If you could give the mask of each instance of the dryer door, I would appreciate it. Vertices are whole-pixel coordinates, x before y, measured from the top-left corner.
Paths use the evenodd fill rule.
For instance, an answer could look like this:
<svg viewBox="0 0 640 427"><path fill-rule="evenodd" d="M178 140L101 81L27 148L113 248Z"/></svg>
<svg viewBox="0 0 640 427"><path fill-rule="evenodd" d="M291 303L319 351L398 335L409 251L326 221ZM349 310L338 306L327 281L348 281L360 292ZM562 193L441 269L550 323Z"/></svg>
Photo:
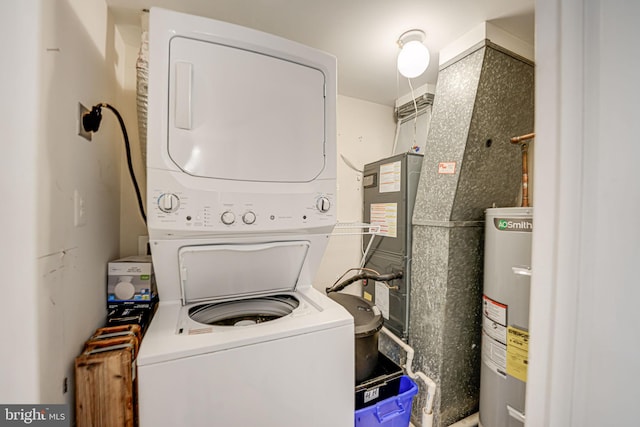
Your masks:
<svg viewBox="0 0 640 427"><path fill-rule="evenodd" d="M167 147L169 155L175 164L186 173L200 177L247 181L274 182L309 182L319 175L325 166L325 76L321 70L281 58L229 45L174 36L170 43L168 118L169 125Z"/></svg>

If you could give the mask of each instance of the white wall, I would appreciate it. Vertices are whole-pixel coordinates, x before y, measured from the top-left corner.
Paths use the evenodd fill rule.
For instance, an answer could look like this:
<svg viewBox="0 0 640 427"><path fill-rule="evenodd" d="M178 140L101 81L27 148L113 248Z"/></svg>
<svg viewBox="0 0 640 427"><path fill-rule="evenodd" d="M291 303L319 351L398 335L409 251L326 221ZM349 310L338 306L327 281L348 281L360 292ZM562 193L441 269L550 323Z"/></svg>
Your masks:
<svg viewBox="0 0 640 427"><path fill-rule="evenodd" d="M340 156L346 157L357 169L362 170L364 165L392 155L395 126L392 107L373 103L343 96L338 96L337 105L337 141L338 223L359 222L363 221L362 174L347 166ZM346 270L360 265L361 243L361 235L345 235L331 237L318 273L314 281L314 286L321 289L331 286Z"/></svg>
<svg viewBox="0 0 640 427"><path fill-rule="evenodd" d="M104 0L42 0L37 1L2 3L3 31L5 36L4 20L15 32L2 38L14 42L20 37L19 52L15 52L16 59L4 63L3 68L12 68L13 75L1 82L20 89L20 94L3 99L29 120L20 119L16 124L24 124L19 135L2 132L3 136L26 146L13 157L3 159L14 166L3 170L3 181L14 182L27 203L10 203L25 209L19 212L21 221L5 222L5 229L18 229L25 239L10 239L8 248L22 260L8 269L21 275L19 280L2 281L4 303L0 324L16 329L18 334L31 339L8 340L0 356L2 383L0 401L27 403L73 403L73 361L92 332L104 323L106 296L106 263L118 254L119 210L119 155L122 138L111 113L104 108L101 128L90 143L77 135L77 102L89 107L99 102L112 103L116 85L111 65L118 60L114 51L114 34ZM76 190L82 196L87 224L74 227L74 194ZM63 394L64 377L68 378L68 392ZM17 168L21 178L14 177Z"/></svg>
<svg viewBox="0 0 640 427"><path fill-rule="evenodd" d="M536 98L536 186L534 218L536 228L533 238L530 369L526 403L527 427L625 426L638 425L636 409L638 392L640 340L638 331L640 291L637 268L640 257L640 233L637 222L640 205L640 180L637 175L637 160L640 156L640 145L637 138L640 91L640 82L636 76L640 61L637 43L640 38L640 3L630 1L564 0L537 0L536 5L536 80L538 87Z"/></svg>
<svg viewBox="0 0 640 427"><path fill-rule="evenodd" d="M37 113L29 114L38 103L39 34L37 30L40 7L39 0L0 1L0 45L3 57L0 73L0 136L2 151L0 158L0 190L5 202L5 208L0 211L2 234L0 265L4 277L0 284L3 305L0 311L0 335L3 341L0 350L0 402L7 404L11 403L36 402L39 398L38 384L39 380L37 321L36 254L36 168L38 124ZM15 43L16 34L21 34L20 44ZM23 64L19 68L8 64ZM30 27L35 31L22 31Z"/></svg>

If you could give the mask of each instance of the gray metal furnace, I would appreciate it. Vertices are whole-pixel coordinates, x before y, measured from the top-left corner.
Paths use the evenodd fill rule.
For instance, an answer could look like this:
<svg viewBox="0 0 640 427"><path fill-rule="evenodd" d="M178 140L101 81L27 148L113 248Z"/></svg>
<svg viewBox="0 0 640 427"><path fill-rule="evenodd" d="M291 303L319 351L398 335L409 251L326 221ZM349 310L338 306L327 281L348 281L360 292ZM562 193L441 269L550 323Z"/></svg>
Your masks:
<svg viewBox="0 0 640 427"><path fill-rule="evenodd" d="M402 279L394 280L389 287L382 283L368 283L363 288L363 297L376 303L383 313L385 326L395 334L406 340L408 336L409 320L409 301L411 277L412 237L411 221L422 163L423 156L412 152L406 152L365 165L363 182L364 192L364 222L380 227L380 233L376 235L365 235L363 239L363 249L369 248L365 260L364 267L373 269L382 274L402 271L404 275ZM372 237L374 241L368 246Z"/></svg>
<svg viewBox="0 0 640 427"><path fill-rule="evenodd" d="M480 397L480 426L485 427L523 427L525 416L524 412L528 359L529 325L529 302L531 267L531 242L533 226L532 215L532 208L495 208L486 210L484 274L484 287L482 309L482 355Z"/></svg>

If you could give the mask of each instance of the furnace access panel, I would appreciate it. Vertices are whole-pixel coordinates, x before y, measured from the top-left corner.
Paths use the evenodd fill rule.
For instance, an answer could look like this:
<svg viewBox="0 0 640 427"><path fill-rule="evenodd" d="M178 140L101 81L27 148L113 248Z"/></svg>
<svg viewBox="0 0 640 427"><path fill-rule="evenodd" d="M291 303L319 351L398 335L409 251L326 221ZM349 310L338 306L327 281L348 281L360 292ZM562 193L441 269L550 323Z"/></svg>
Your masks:
<svg viewBox="0 0 640 427"><path fill-rule="evenodd" d="M403 278L389 282L390 287L383 283L370 281L363 288L363 297L376 303L383 313L385 326L398 336L406 340L409 326L409 301L411 277L412 237L411 222L423 156L419 154L409 152L387 158L365 165L363 181L364 205L364 222L380 228L379 234L365 235L363 239L363 251L369 246L370 239L374 239L366 255L364 266L382 274L403 271Z"/></svg>

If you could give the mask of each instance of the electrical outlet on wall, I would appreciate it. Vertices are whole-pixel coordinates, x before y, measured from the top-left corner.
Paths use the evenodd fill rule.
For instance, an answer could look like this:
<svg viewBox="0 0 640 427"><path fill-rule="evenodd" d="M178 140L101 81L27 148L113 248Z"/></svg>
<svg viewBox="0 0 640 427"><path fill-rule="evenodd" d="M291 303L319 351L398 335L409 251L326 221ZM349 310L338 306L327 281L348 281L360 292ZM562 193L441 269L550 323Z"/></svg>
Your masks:
<svg viewBox="0 0 640 427"><path fill-rule="evenodd" d="M74 226L77 227L83 226L87 224L87 217L86 206L84 198L77 189L74 192Z"/></svg>
<svg viewBox="0 0 640 427"><path fill-rule="evenodd" d="M89 141L91 141L92 137L92 133L84 130L83 123L82 119L83 115L89 113L89 109L86 108L83 104L79 103L78 103L77 126L78 131L78 135L82 136L83 137Z"/></svg>

